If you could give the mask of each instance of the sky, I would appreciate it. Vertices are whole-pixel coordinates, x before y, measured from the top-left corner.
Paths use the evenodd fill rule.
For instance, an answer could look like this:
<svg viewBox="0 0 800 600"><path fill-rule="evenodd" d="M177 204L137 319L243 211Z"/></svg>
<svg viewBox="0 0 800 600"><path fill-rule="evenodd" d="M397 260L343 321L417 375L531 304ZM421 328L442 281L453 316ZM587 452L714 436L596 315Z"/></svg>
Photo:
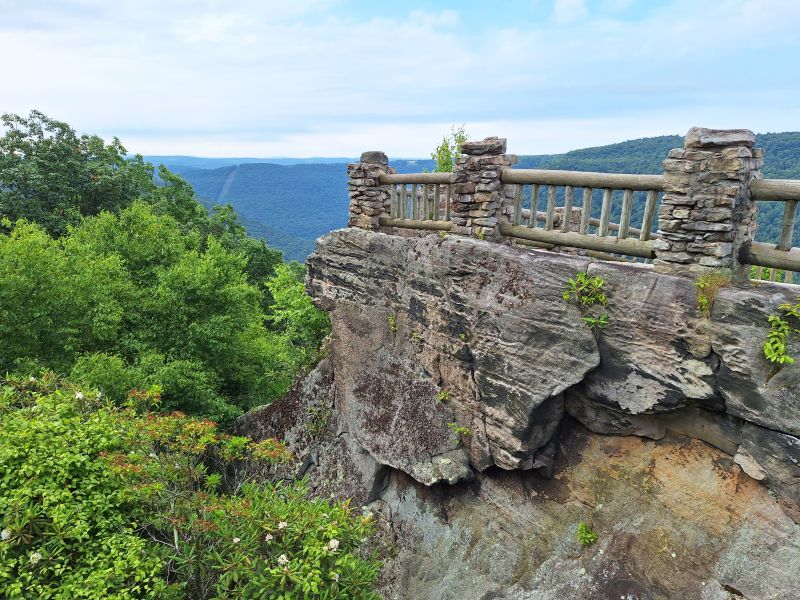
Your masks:
<svg viewBox="0 0 800 600"><path fill-rule="evenodd" d="M800 0L516 0L474 1L219 0L0 0L0 112L27 114L32 108L69 123L79 132L119 137L130 152L154 155L293 157L352 156L375 148L395 157L426 157L453 124L463 125L472 139L495 135L508 138L509 151L524 154L552 153L654 135L683 134L692 126L751 129L757 132L800 131Z"/></svg>

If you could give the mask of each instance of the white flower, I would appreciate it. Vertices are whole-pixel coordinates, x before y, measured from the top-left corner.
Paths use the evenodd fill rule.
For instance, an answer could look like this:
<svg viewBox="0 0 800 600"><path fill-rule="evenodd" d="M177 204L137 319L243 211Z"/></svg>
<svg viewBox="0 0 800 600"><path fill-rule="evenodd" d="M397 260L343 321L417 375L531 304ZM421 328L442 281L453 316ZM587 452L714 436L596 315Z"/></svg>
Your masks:
<svg viewBox="0 0 800 600"><path fill-rule="evenodd" d="M268 542L272 541L274 539L273 535L268 533L265 537L265 541Z"/></svg>
<svg viewBox="0 0 800 600"><path fill-rule="evenodd" d="M0 538L4 541L10 539L12 534L10 530L6 528L7 529L3 529L0 533Z"/></svg>
<svg viewBox="0 0 800 600"><path fill-rule="evenodd" d="M29 560L32 565L36 564L41 560L42 556L39 552L35 552L30 555Z"/></svg>
<svg viewBox="0 0 800 600"><path fill-rule="evenodd" d="M157 458L157 454L155 452L151 452L149 455L149 457L155 459Z"/></svg>
<svg viewBox="0 0 800 600"><path fill-rule="evenodd" d="M32 376L31 376L29 380L31 382L36 382L36 378Z"/></svg>
<svg viewBox="0 0 800 600"><path fill-rule="evenodd" d="M334 538L330 540L327 546L330 551L335 552L338 548L340 543L339 540Z"/></svg>
<svg viewBox="0 0 800 600"><path fill-rule="evenodd" d="M289 561L288 557L284 554L283 554L279 556L278 560L278 564L281 566L285 566Z"/></svg>
<svg viewBox="0 0 800 600"><path fill-rule="evenodd" d="M338 583L340 577L338 573L334 573L333 572L332 577L336 583L337 581Z"/></svg>
<svg viewBox="0 0 800 600"><path fill-rule="evenodd" d="M75 398L79 400L82 400L84 397L83 393L79 391L75 394Z"/></svg>
<svg viewBox="0 0 800 600"><path fill-rule="evenodd" d="M238 544L241 541L239 537L234 537L232 541L233 541L234 544Z"/></svg>
<svg viewBox="0 0 800 600"><path fill-rule="evenodd" d="M278 524L278 529L282 529L286 528L288 524L284 521L280 521Z"/></svg>

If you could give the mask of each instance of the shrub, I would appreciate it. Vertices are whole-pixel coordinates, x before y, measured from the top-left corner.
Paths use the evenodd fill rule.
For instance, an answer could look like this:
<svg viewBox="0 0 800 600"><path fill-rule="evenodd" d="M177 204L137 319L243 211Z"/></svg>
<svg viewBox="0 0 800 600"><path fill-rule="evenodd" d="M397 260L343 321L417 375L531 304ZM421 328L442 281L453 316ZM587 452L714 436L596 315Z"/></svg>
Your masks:
<svg viewBox="0 0 800 600"><path fill-rule="evenodd" d="M50 375L37 379L14 377L4 381L0 400L0 522L0 598L232 598L279 597L376 598L371 588L380 567L375 557L363 557L358 549L372 531L371 517L355 514L348 504L308 499L304 483L257 484L269 464L288 459L287 449L273 439L256 442L244 437L221 434L215 423L174 413L158 415L144 411L159 402L158 389L131 392L126 408L116 407L97 393L83 391Z"/></svg>

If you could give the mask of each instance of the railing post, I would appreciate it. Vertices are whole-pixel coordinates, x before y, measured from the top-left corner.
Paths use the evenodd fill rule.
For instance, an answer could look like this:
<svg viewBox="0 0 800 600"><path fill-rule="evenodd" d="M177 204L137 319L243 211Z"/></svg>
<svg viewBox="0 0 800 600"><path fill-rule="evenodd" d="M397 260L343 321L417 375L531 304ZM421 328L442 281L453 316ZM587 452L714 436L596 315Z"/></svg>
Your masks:
<svg viewBox="0 0 800 600"><path fill-rule="evenodd" d="M739 262L739 248L753 240L755 228L755 204L750 198L749 185L752 179L760 177L760 168L763 162L763 150L753 148L756 136L749 130L717 130L701 128L691 128L685 137L684 148L671 150L664 164L664 196L659 211L659 239L654 242L655 253L654 270L662 273L693 276L710 269L730 269L735 282L748 280L748 267Z"/></svg>
<svg viewBox="0 0 800 600"><path fill-rule="evenodd" d="M453 185L454 195L451 214L452 226L451 233L491 238L498 235L498 222L509 217L505 207L513 205L513 195L507 198L501 179L502 170L516 162L516 155L506 155L506 138L489 137L481 141L469 141L462 144L461 152L465 155L457 160L454 172Z"/></svg>
<svg viewBox="0 0 800 600"><path fill-rule="evenodd" d="M380 174L392 172L388 165L388 159L385 153L378 151L370 151L362 153L359 163L348 164L348 184L350 200L348 226L366 229L379 229L379 217L389 211L389 193L388 186L381 185L378 180Z"/></svg>

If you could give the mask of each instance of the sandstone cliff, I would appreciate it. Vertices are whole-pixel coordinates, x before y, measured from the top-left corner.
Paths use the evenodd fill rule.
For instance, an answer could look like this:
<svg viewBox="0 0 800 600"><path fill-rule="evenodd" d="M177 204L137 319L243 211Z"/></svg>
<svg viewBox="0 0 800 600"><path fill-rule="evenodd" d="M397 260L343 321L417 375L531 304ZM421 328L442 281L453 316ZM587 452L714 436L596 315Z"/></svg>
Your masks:
<svg viewBox="0 0 800 600"><path fill-rule="evenodd" d="M390 548L383 592L389 598L797 598L800 584L800 366L777 368L763 360L761 348L770 314L797 295L797 287L769 284L720 290L709 319L698 313L693 280L654 274L645 266L600 262L452 236L403 237L348 228L323 237L309 260L308 291L331 316L333 329L328 355L284 400L248 414L241 427L255 436L277 435L287 440L298 455L298 466L318 493L352 497L382 516L385 548ZM603 276L608 293L609 326L595 333L585 324L578 308L560 299L566 280L580 270ZM575 528L583 520L599 534L599 542L583 548L575 539Z"/></svg>

